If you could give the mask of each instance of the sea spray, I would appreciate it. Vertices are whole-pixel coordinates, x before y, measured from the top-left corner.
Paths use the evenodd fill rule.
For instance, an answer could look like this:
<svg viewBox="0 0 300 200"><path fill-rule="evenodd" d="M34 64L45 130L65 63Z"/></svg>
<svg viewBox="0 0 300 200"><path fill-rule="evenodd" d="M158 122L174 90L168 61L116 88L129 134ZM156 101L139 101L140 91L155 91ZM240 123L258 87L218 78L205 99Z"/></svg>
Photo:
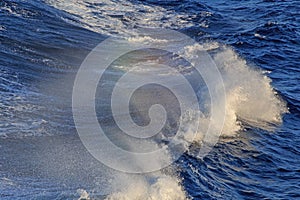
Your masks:
<svg viewBox="0 0 300 200"><path fill-rule="evenodd" d="M247 122L249 125L263 129L271 130L269 124L277 124L281 123L281 116L288 111L285 104L276 93L271 84L271 79L266 76L262 71L249 64L243 59L230 47L213 42L200 45L190 46L185 49L185 54L189 56L194 56L195 51L200 50L205 50L210 52L217 66L221 73L226 91L226 95L219 97L218 101L224 101L226 106L226 114L222 134L224 136L233 136L244 129L243 123ZM184 191L180 183L180 179L176 173L172 175L167 175L162 172L158 172L154 174L148 174L139 176L127 174L122 186L115 187L116 191L109 195L107 199L115 200L120 199L132 199L136 200L147 199L187 199ZM176 138L186 140L188 144L195 143L201 143L208 125L214 126L214 123L223 123L214 120L211 116L203 114L199 119L200 123L200 127L197 131L196 138L192 133L196 129L192 127L188 127L189 123L186 122L186 128L191 128L183 138ZM209 97L208 94L202 94L208 101ZM205 101L201 104L210 104ZM190 145L186 145L187 151Z"/></svg>

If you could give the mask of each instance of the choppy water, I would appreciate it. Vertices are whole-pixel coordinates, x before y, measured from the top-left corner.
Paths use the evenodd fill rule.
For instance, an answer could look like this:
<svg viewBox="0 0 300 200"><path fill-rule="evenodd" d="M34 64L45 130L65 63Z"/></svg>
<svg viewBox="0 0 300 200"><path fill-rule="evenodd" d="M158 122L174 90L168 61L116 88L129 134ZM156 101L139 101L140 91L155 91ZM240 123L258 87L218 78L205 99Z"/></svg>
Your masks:
<svg viewBox="0 0 300 200"><path fill-rule="evenodd" d="M300 5L298 1L270 1L254 0L241 2L237 1L131 1L127 0L105 1L88 0L84 1L40 0L1 0L0 5L0 138L0 199L77 199L88 195L93 199L113 198L118 199L245 199L300 199L300 131L299 127L300 111L300 29ZM72 116L71 102L72 88L75 75L82 61L95 46L109 36L127 38L132 36L136 27L159 27L177 30L205 43L203 47L210 52L223 75L226 89L226 102L227 116L223 136L210 154L203 159L196 158L193 152L198 146L194 146L166 171L145 175L131 175L112 171L95 160L84 148L77 135ZM276 124L275 130L269 130L269 124ZM290 110L286 114L286 106Z"/></svg>

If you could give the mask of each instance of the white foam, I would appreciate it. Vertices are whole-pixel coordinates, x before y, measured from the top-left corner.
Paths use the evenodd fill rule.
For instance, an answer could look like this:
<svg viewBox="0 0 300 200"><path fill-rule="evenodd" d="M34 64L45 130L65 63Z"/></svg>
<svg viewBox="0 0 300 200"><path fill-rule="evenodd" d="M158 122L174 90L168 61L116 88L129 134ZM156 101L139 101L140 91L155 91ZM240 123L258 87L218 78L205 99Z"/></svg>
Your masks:
<svg viewBox="0 0 300 200"><path fill-rule="evenodd" d="M267 37L262 35L261 35L257 33L255 33L254 36L261 39L265 39Z"/></svg>
<svg viewBox="0 0 300 200"><path fill-rule="evenodd" d="M179 14L172 10L168 10L159 6L134 3L124 0L113 1L105 0L100 3L96 0L83 1L79 0L71 0L67 1L63 0L46 0L47 3L58 9L63 10L71 14L75 21L71 21L67 19L68 23L74 23L88 29L102 34L112 36L110 35L129 37L135 36L134 27L144 27L148 28L152 27L157 28L159 27L176 29L189 27L195 25L190 18L196 17L189 14ZM211 15L211 13L203 11L200 15L207 16ZM205 21L200 24L203 27L208 27Z"/></svg>
<svg viewBox="0 0 300 200"><path fill-rule="evenodd" d="M83 189L78 189L77 192L80 196L78 200L90 200L90 197L87 191Z"/></svg>
<svg viewBox="0 0 300 200"><path fill-rule="evenodd" d="M283 113L288 112L285 103L278 97L271 84L271 79L266 76L259 70L248 65L246 61L240 58L231 48L223 47L223 50L216 54L214 57L215 62L221 72L223 78L226 91L226 116L225 125L223 131L223 135L233 135L236 131L241 130L241 122L239 119L245 120L254 126L264 129L268 129L267 123L274 123L276 124L281 123L281 117Z"/></svg>
<svg viewBox="0 0 300 200"><path fill-rule="evenodd" d="M165 43L169 41L167 40L157 39L149 37L150 36L144 36L140 37L136 36L138 37L129 37L128 40L129 42L133 42L146 43Z"/></svg>
<svg viewBox="0 0 300 200"><path fill-rule="evenodd" d="M121 190L110 195L105 199L110 200L121 200L119 199L126 200L183 200L187 199L185 193L181 187L179 179L159 173L150 177L134 176L123 177L123 180L118 180L122 182L126 178L126 184L124 184Z"/></svg>
<svg viewBox="0 0 300 200"><path fill-rule="evenodd" d="M253 66L249 66L246 61L238 56L237 53L231 48L214 42L201 45L199 43L192 46L186 46L184 54L187 56L192 57L198 55L195 53L199 50L204 50L208 51L213 50L217 52L213 54L213 59L222 76L226 95L217 97L220 105L222 105L224 101L226 114L223 129L221 135L234 135L239 131L243 129L243 122L246 122L251 125L263 129L271 130L269 124L280 124L282 115L288 111L285 104L274 90L271 84L271 79L267 77L264 73ZM220 123L209 116L200 118L200 129L193 141L201 142L209 123L214 127L214 123ZM191 142L192 134L186 134L186 140ZM204 97L209 101L208 96ZM217 89L220 86L216 86Z"/></svg>

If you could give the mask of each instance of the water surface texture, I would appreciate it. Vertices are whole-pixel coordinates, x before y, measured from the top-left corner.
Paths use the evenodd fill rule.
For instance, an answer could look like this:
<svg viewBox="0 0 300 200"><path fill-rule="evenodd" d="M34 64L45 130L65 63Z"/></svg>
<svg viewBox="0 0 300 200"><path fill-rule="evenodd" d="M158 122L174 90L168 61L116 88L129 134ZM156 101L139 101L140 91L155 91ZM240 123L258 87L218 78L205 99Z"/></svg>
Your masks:
<svg viewBox="0 0 300 200"><path fill-rule="evenodd" d="M142 199L168 199L172 200L191 199L300 199L300 36L300 2L296 0L277 1L267 0L251 0L247 1L223 0L216 1L202 0L162 1L148 0L142 1L130 0L0 0L0 199L6 200L15 199ZM226 95L219 98L220 105L225 103L226 117L220 141L204 159L196 158L195 153L202 139L201 130L185 153L176 162L166 169L150 174L135 175L122 173L108 168L92 157L79 139L72 116L72 89L77 70L89 52L101 42L111 36L125 39L132 42L139 41L146 38L132 38L136 33L135 28L163 28L175 30L187 35L201 43L187 49L187 56L192 56L195 49L204 49L209 52L223 77ZM101 109L107 108L100 98L97 104ZM201 123L206 126L206 118L200 118ZM107 117L104 111L97 118ZM154 57L158 57L157 52L150 52ZM120 70L128 70L124 64ZM105 125L110 127L110 121Z"/></svg>

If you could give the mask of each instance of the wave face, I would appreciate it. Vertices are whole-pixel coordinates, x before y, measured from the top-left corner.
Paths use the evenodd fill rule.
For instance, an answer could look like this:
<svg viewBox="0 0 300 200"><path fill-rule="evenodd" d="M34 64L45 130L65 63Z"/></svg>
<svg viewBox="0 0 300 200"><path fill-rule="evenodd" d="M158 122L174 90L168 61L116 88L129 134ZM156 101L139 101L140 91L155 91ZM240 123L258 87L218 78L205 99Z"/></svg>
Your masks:
<svg viewBox="0 0 300 200"><path fill-rule="evenodd" d="M124 0L108 1L50 0L38 1L2 0L0 11L0 150L0 197L6 199L107 199L112 200L123 199L138 200L143 199L156 200L211 199L278 198L289 199L299 197L299 161L300 157L299 134L300 101L299 76L299 43L300 39L299 26L299 6L297 1L281 2L254 0L250 3L223 1L214 2L182 1L138 1ZM223 79L225 93L218 93L216 104L225 106L225 122L218 121L219 116L210 116L210 96L201 79L192 80L199 90L199 105L203 114L198 119L200 127L194 136L194 127L189 127L189 123L183 120L184 129L188 130L180 140L185 143L185 153L172 165L158 172L136 175L117 172L96 161L86 150L77 135L72 116L72 91L75 75L83 60L94 47L109 36L125 39L131 44L153 42L164 43L168 41L139 36L136 28L167 28L183 32L201 43L185 47L183 54L187 57L193 58L197 51L206 50L214 61ZM218 127L223 124L220 140L207 156L201 159L197 156L208 126ZM115 142L121 143L129 149L145 150L169 141L167 137L155 138L155 140L137 144L136 140L125 140L115 137ZM132 56L117 63L111 77L135 69L139 73L148 68L137 62L137 66L127 61L136 57ZM111 126L107 103L100 100L97 105L103 110L98 117L107 123L108 130ZM150 64L163 55L150 51L144 57L137 55L141 62ZM169 73L162 76L170 79L173 85L177 85L174 74ZM168 151L161 160L166 163L173 155ZM145 160L140 167L154 164ZM171 126L164 130L169 133L175 128ZM213 78L217 78L216 74L209 74ZM189 68L183 64L183 71Z"/></svg>

